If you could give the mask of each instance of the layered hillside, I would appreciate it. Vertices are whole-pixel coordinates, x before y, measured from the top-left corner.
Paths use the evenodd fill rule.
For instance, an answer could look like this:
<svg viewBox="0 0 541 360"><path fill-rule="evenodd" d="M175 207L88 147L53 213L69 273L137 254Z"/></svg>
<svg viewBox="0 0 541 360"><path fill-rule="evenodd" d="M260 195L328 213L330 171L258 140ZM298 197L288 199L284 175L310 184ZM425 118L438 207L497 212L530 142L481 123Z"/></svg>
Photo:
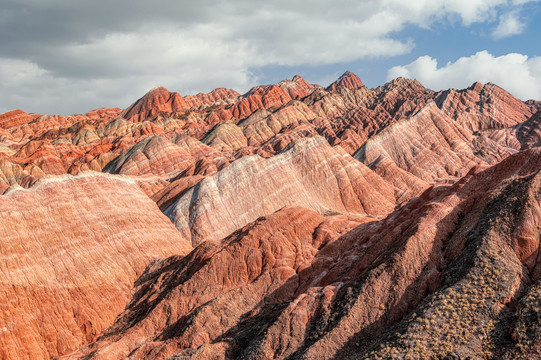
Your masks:
<svg viewBox="0 0 541 360"><path fill-rule="evenodd" d="M191 248L152 201L129 179L89 173L78 177L63 176L43 179L27 190L16 186L0 197L0 294L0 359L44 359L70 352L89 341L110 325L117 314L123 309L130 297L133 284L151 260L175 254L187 254Z"/></svg>
<svg viewBox="0 0 541 360"><path fill-rule="evenodd" d="M343 151L336 151L320 136L295 141L281 153L269 159L264 159L256 155L243 157L216 174L201 181L180 197L178 201L170 206L165 212L185 238L189 238L194 246L206 241L217 241L234 231L264 215L271 214L287 205L299 205L322 214L343 213L378 217L387 214L393 210L395 203L394 188L376 174Z"/></svg>
<svg viewBox="0 0 541 360"><path fill-rule="evenodd" d="M353 73L347 72L327 87L309 83L299 76L273 84L256 86L244 95L221 87L209 93L185 96L158 86L126 108L98 109L83 115L65 116L30 114L18 109L0 115L0 323L0 359L49 359L59 355L69 359L237 359L538 358L541 339L539 283L539 252L541 141L541 102L523 102L496 85L476 83L464 90L431 91L415 80L400 78L371 90Z"/></svg>
<svg viewBox="0 0 541 360"><path fill-rule="evenodd" d="M96 359L147 358L166 358L175 355L181 358L276 359L400 358L408 355L418 358L504 356L536 354L539 339L538 321L529 319L538 303L539 245L541 151L537 149L519 153L490 168L477 167L453 186L437 186L383 220L338 215L325 217L303 208L286 208L252 223L216 244L205 242L185 258L173 257L152 265L139 280L134 298L112 327L97 341L68 358L84 358L85 353Z"/></svg>

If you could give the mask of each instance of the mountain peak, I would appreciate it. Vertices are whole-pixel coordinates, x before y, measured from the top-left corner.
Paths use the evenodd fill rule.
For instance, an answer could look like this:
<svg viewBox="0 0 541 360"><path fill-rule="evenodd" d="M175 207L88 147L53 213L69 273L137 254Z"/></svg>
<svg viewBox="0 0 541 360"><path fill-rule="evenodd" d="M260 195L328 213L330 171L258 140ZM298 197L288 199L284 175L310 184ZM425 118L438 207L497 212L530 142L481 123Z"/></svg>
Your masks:
<svg viewBox="0 0 541 360"><path fill-rule="evenodd" d="M153 88L142 97L123 111L121 115L123 118L137 122L143 121L148 117L163 111L170 112L179 112L188 109L188 107L181 95L175 92L171 92L163 86L158 86Z"/></svg>
<svg viewBox="0 0 541 360"><path fill-rule="evenodd" d="M345 88L352 90L360 88L364 86L361 80L357 75L352 72L348 70L342 75L325 90L330 91L340 91L340 89Z"/></svg>
<svg viewBox="0 0 541 360"><path fill-rule="evenodd" d="M402 77L398 77L393 79L386 83L382 86L377 88L388 91L395 89L400 88L408 88L415 89L421 91L425 91L426 89L417 79L413 79Z"/></svg>
<svg viewBox="0 0 541 360"><path fill-rule="evenodd" d="M309 87L310 85L304 78L297 74L298 75L294 75L291 81L298 84L302 86L306 86Z"/></svg>
<svg viewBox="0 0 541 360"><path fill-rule="evenodd" d="M167 92L168 93L170 92L168 89L161 85L154 87L145 94L145 96L150 95L148 94L161 93Z"/></svg>

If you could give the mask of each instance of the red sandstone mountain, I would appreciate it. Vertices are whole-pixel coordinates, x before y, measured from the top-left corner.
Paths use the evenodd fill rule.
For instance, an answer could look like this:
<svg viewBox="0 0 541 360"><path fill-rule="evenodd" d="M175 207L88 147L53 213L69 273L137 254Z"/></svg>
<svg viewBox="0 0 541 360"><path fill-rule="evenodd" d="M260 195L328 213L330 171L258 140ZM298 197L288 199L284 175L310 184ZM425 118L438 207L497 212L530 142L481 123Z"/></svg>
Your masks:
<svg viewBox="0 0 541 360"><path fill-rule="evenodd" d="M432 92L414 80L399 78L369 90L355 74L347 72L327 88L309 83L299 76L275 84L256 86L244 95L223 88L204 94L181 96L162 87L155 88L126 109L98 109L82 115L65 116L30 114L17 110L0 115L0 253L2 272L0 310L0 359L47 359L58 355L87 359L164 358L224 359L473 358L538 358L541 333L536 310L539 302L539 238L540 102L519 100L494 84L473 84L469 89Z"/></svg>
<svg viewBox="0 0 541 360"><path fill-rule="evenodd" d="M358 151L356 157L366 164L371 164L382 155L394 161L397 166L422 180L432 183L439 179L445 179L452 176L462 176L474 166L484 162L474 154L474 149L472 143L472 135L443 113L434 102L431 102L409 119L404 119L389 126L376 135L370 138Z"/></svg>
<svg viewBox="0 0 541 360"><path fill-rule="evenodd" d="M197 108L214 105L219 105L232 103L241 95L234 90L230 89L219 88L212 91L206 94L202 93L192 96L189 95L184 98L185 103L189 106L193 108Z"/></svg>
<svg viewBox="0 0 541 360"><path fill-rule="evenodd" d="M476 81L470 88L463 90L458 90L453 89L442 92L436 100L442 110L451 116L461 125L473 131L479 130L509 127L523 122L535 113L530 105L515 98L508 92L492 83L482 84Z"/></svg>
<svg viewBox="0 0 541 360"><path fill-rule="evenodd" d="M166 112L170 113L179 112L188 109L188 106L180 94L173 92L169 92L165 87L157 87L151 90L140 99L131 105L120 114L122 117L135 122L139 122L147 118L160 112Z"/></svg>
<svg viewBox="0 0 541 360"><path fill-rule="evenodd" d="M28 114L21 110L12 110L14 111L9 111L0 115L0 127L5 129L26 124L38 116L34 114Z"/></svg>
<svg viewBox="0 0 541 360"><path fill-rule="evenodd" d="M527 120L523 122L513 126L501 129L489 131L486 132L488 136L496 142L510 149L516 150L527 149L533 147L537 147L541 145L541 111L538 111Z"/></svg>

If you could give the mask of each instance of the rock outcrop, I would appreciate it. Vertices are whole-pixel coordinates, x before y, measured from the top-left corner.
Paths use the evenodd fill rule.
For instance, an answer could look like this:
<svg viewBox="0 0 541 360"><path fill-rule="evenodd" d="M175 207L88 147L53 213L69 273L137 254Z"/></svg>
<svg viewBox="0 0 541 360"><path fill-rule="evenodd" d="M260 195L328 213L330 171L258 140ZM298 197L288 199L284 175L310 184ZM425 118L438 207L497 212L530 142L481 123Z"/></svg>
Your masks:
<svg viewBox="0 0 541 360"><path fill-rule="evenodd" d="M165 175L177 172L181 172L191 166L195 166L195 162L190 153L183 148L167 140L160 136L156 135L145 138L106 166L102 171L116 174L137 175Z"/></svg>
<svg viewBox="0 0 541 360"><path fill-rule="evenodd" d="M192 108L198 108L210 106L215 105L221 105L233 103L240 95L239 93L231 89L219 88L207 93L200 93L196 95L189 95L184 97L184 100L187 105Z"/></svg>
<svg viewBox="0 0 541 360"><path fill-rule="evenodd" d="M518 141L521 145L521 149L526 149L541 146L541 111L539 111L526 121L522 123L515 126L516 130L516 137Z"/></svg>
<svg viewBox="0 0 541 360"><path fill-rule="evenodd" d="M451 177L455 179L464 175L475 165L488 163L477 153L474 142L473 135L469 130L462 127L440 110L434 102L431 102L412 117L394 123L369 139L354 156L366 164L370 164L382 156L395 162L396 166L429 183L433 183L439 180L444 180ZM499 160L504 156L496 151L500 149L497 144L492 144L496 149L491 152L489 147L484 155L489 158L492 156ZM502 149L503 154L510 154ZM373 167L378 167L374 162Z"/></svg>
<svg viewBox="0 0 541 360"><path fill-rule="evenodd" d="M442 92L435 100L443 111L456 120L460 125L473 131L492 129L504 128L516 125L528 119L534 112L531 106L522 101L513 97L510 93L492 83L483 84L476 82L469 89L459 90L452 89Z"/></svg>
<svg viewBox="0 0 541 360"><path fill-rule="evenodd" d="M33 120L38 115L34 114L28 114L21 110L15 110L9 111L0 115L0 128L6 129L26 124Z"/></svg>
<svg viewBox="0 0 541 360"><path fill-rule="evenodd" d="M291 80L284 80L279 83L278 82L278 86L287 91L289 95L292 99L300 99L304 98L312 93L315 89L322 88L318 85L310 84L301 77L299 75L295 75Z"/></svg>
<svg viewBox="0 0 541 360"><path fill-rule="evenodd" d="M326 89L328 91L339 91L343 88L351 90L355 90L364 86L360 78L356 75L349 71L347 71L341 76Z"/></svg>
<svg viewBox="0 0 541 360"><path fill-rule="evenodd" d="M116 324L95 343L66 358L71 359L87 354L96 359L123 359L129 356L134 359L159 358L163 359L173 355L183 348L210 347L209 358L224 358L225 344L205 345L211 341L229 337L228 331L246 331L249 327L240 326L261 301L264 297L269 305L292 299L295 291L291 277L301 279L301 274L310 274L310 266L319 248L331 242L345 232L363 222L362 218L339 216L328 218L300 207L289 207L267 217L261 218L233 234L218 244L204 243L186 257L174 257L152 264L138 281L134 299L122 314ZM307 313L298 313L296 318L302 322ZM208 284L208 290L200 291L202 284ZM298 340L302 340L302 333L298 333ZM258 315L248 323L257 321ZM231 354L229 358L237 358Z"/></svg>
<svg viewBox="0 0 541 360"><path fill-rule="evenodd" d="M244 95L242 99L232 107L232 114L234 118L242 119L250 115L257 110L270 108L274 106L279 106L288 102L292 99L288 92L281 87L274 85L269 85L265 86L260 86L252 88L248 93Z"/></svg>

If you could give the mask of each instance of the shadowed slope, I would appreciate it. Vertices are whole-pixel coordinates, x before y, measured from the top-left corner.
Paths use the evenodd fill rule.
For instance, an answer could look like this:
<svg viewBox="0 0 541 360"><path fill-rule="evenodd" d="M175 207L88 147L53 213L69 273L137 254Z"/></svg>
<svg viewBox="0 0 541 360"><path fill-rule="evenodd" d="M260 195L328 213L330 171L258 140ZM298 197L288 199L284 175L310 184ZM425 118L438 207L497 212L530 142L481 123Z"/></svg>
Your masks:
<svg viewBox="0 0 541 360"><path fill-rule="evenodd" d="M339 216L326 219L317 213L298 207L283 209L267 217L259 219L216 244L203 243L185 258L173 257L150 266L138 281L133 301L121 315L117 323L106 332L97 343L86 346L81 352L65 358L76 358L82 354L88 354L95 359L122 359L128 357L135 359L157 358L163 359L176 353L179 349L199 346L226 335L228 330L233 330L264 297L271 294L265 301L274 304L291 298L295 291L295 286L282 287L288 279L309 266L318 248L333 240L362 221L353 217ZM218 345L219 350L208 353L210 357L223 355L223 347Z"/></svg>

